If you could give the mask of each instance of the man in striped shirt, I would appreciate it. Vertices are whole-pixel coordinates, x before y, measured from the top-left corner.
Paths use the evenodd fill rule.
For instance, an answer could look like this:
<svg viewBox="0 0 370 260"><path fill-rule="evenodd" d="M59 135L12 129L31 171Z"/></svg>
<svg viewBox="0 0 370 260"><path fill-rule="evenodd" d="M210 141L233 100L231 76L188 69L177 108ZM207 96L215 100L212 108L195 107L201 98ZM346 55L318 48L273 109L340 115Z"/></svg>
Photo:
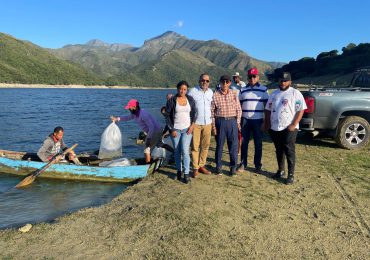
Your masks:
<svg viewBox="0 0 370 260"><path fill-rule="evenodd" d="M211 104L212 130L213 133L216 137L216 152L215 156L216 162L216 172L218 175L222 175L222 156L225 139L227 139L227 143L230 157L230 176L235 176L236 172L238 149L238 132L240 128L241 109L239 100L230 88L231 80L227 74L220 77L220 84L221 88L214 93L213 100Z"/></svg>
<svg viewBox="0 0 370 260"><path fill-rule="evenodd" d="M248 69L248 84L242 88L239 97L242 109L241 129L243 140L241 150L241 162L238 168L238 172L242 172L247 168L248 146L251 134L253 135L254 143L255 147L254 162L256 172L260 174L262 165L261 161L262 157L262 141L263 133L261 127L263 123L264 113L264 108L269 96L268 97L267 87L260 84L259 81L259 77L257 68Z"/></svg>

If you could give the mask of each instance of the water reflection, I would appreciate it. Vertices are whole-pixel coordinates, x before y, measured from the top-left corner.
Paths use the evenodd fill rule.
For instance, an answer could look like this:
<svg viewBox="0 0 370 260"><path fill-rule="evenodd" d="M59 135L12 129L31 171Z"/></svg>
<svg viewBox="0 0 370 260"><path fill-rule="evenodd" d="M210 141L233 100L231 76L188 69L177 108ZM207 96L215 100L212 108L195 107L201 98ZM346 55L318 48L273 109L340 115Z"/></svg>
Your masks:
<svg viewBox="0 0 370 260"><path fill-rule="evenodd" d="M130 99L135 98L140 101L140 105L164 124L160 109L166 102L166 94L175 90L105 89L0 89L0 149L31 152L37 152L44 139L56 126L60 125L64 127L65 131L64 141L69 145L78 143L77 152L94 151L99 149L101 135L106 127L110 124L109 115L125 115L129 113L123 109L123 105ZM16 185L23 178L0 174L0 228L20 225L29 222L33 223L50 220L56 217L83 207L98 205L108 202L115 196L124 190L126 186L119 184L110 184L86 182L69 182L45 180L38 180L31 186L21 190L15 190L5 193L1 193ZM122 133L124 157L134 158L143 156L143 147L136 145L134 141L140 130L134 121L118 123Z"/></svg>
<svg viewBox="0 0 370 260"><path fill-rule="evenodd" d="M110 201L116 196L126 189L127 185L115 183L83 182L77 181L64 181L58 180L38 179L30 186L20 189L9 189L15 186L23 178L1 173L0 174L0 228L13 227L17 227L27 223L37 223L46 221L50 221L61 215L72 212L76 210L84 207L101 205Z"/></svg>

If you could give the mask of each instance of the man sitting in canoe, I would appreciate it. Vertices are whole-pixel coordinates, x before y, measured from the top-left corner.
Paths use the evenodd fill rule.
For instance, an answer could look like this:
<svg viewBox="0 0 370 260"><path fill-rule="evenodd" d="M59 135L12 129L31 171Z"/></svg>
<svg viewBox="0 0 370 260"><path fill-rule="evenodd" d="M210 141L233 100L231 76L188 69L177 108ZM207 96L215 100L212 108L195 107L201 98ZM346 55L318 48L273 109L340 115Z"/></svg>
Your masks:
<svg viewBox="0 0 370 260"><path fill-rule="evenodd" d="M128 121L133 119L136 121L143 131L147 133L147 137L145 142L145 146L144 153L146 163L150 163L151 159L151 150L155 147L162 147L168 150L174 150L162 143L162 128L159 122L150 114L145 110L140 108L139 103L136 99L131 99L128 103L124 108L130 111L131 115L119 117L113 116L110 117L113 122L122 121Z"/></svg>
<svg viewBox="0 0 370 260"><path fill-rule="evenodd" d="M48 162L53 159L54 156L67 149L69 149L68 148L63 141L64 129L59 126L55 128L53 133L48 136L44 141L43 144L37 153L38 157L44 162ZM78 158L75 158L75 154L71 151L69 154L69 160L73 160Z"/></svg>

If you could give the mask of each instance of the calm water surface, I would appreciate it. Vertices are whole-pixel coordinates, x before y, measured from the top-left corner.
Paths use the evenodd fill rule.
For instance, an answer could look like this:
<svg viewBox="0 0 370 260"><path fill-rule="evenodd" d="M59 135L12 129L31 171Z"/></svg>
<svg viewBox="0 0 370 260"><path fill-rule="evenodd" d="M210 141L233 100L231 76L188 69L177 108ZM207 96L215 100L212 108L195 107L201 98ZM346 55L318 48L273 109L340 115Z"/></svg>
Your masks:
<svg viewBox="0 0 370 260"><path fill-rule="evenodd" d="M99 150L101 134L110 123L109 115L125 115L129 113L122 108L129 99L135 98L139 100L142 108L147 110L164 123L163 119L160 114L160 107L165 104L165 95L175 90L139 90L105 89L0 89L0 149L33 152L37 152L45 137L52 132L55 126L62 126L65 131L64 140L67 145L78 143L77 152ZM109 184L89 182L57 181L39 179L32 185L24 189L5 192L19 182L22 178L0 173L0 228L20 226L25 223L34 223L52 220L56 217L83 207L100 205L109 201L128 187L122 184ZM142 157L142 146L137 146L134 141L140 130L135 123L135 121L118 123L122 133L123 141L123 156L129 158Z"/></svg>

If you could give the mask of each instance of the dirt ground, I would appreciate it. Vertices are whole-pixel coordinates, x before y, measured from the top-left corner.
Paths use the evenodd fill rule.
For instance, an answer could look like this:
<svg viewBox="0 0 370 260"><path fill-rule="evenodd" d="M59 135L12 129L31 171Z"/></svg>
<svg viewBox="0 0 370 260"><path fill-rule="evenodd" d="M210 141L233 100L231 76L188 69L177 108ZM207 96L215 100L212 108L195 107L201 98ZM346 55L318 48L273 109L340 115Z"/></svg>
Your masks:
<svg viewBox="0 0 370 260"><path fill-rule="evenodd" d="M53 224L37 224L27 233L21 233L16 230L0 230L0 258L5 259L198 259L343 259L370 259L369 241L370 201L370 148L360 151L352 151L340 149L330 140L308 140L300 138L297 145L296 183L288 186L269 177L277 170L273 145L267 137L264 143L263 168L264 174L256 174L251 171L247 171L236 177L228 177L226 164L224 176L208 176L202 175L187 186L173 179L176 171L172 168L162 168L160 172L146 178L117 197L109 204L96 208L88 208L60 218ZM214 166L214 145L210 152L210 165ZM225 150L225 165L228 160L228 155Z"/></svg>

